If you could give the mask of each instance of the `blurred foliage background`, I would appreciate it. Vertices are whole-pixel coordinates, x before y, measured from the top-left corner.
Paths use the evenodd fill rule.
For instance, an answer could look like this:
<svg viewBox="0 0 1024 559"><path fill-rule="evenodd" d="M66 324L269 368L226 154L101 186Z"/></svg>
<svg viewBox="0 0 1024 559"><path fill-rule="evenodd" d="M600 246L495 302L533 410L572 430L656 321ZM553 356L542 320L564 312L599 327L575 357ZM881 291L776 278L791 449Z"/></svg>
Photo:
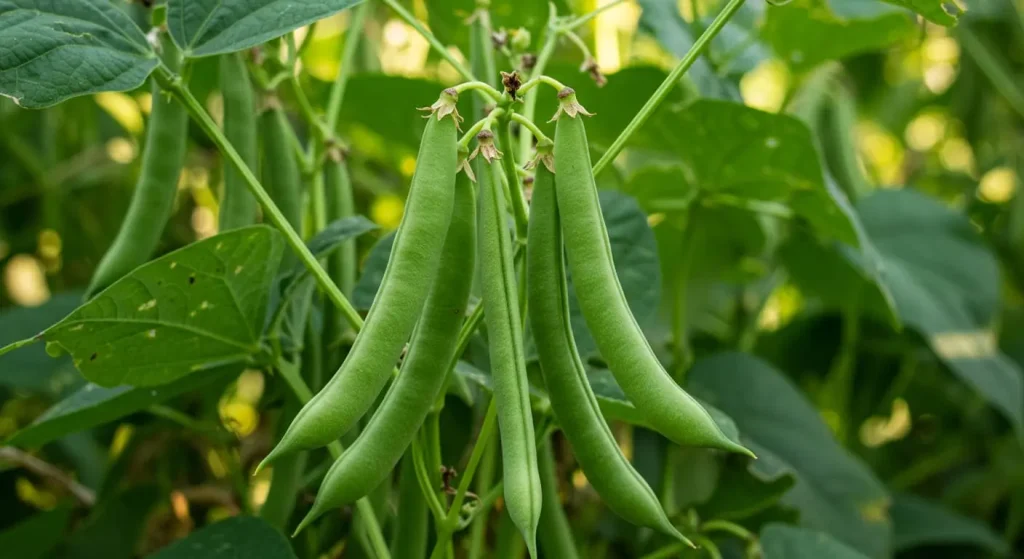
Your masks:
<svg viewBox="0 0 1024 559"><path fill-rule="evenodd" d="M845 165L861 182L839 184L851 200L886 189L922 192L966 219L1001 263L993 275L998 303L985 342L999 349L1018 374L1024 361L1024 89L1024 3L1020 0L960 0L966 12L955 27L944 27L879 4L852 0L795 0L781 7L751 0L684 80L667 105L674 111L699 96L733 101L769 113L800 114L801 101L815 79L848 101L846 119L811 116L810 127L830 175ZM733 222L726 211L704 242L706 274L689 272L687 322L696 356L732 346L751 351L785 372L805 391L840 442L862 458L893 492L914 492L945 503L1019 550L1024 521L1024 471L1020 440L1002 414L956 378L922 339L921 327L894 331L882 316L862 320L848 399L830 399L830 376L844 333L843 301L832 301L799 270L828 265L829 260L799 250L780 227L759 220L751 233L747 213ZM0 99L0 342L31 336L75 308L97 262L116 234L139 169L140 148L151 101L148 89L78 98L45 111L26 111ZM267 420L279 398L260 371L247 371L237 380L48 444L40 454L93 493L124 492L119 503L89 517L92 532L108 534L102 556L117 557L155 550L200 525L262 505L270 478L247 478L254 460L265 453L274 437ZM341 135L349 141L358 210L381 227L359 240L364 258L378 239L398 226L423 124L413 108L429 104L441 87L461 80L410 25L380 5L368 21L341 118ZM589 124L596 153L604 150L721 6L717 0L559 1L558 12L579 14L613 3L579 32L608 84L602 88L580 68L581 50L569 41L559 44L548 73L575 87L583 104L598 114ZM0 438L16 433L84 382L66 360L51 360L41 351L5 359L0 377ZM216 234L221 168L218 152L193 125L187 164L180 180L175 216L164 232L161 253ZM643 180L687 190L687 186L664 160L637 150L619 158L617 171L603 174L599 186L637 197L661 245L663 274L675 256L672 210L659 209ZM67 482L13 464L0 467L0 529L41 511L67 516ZM319 106L337 72L349 15L342 13L295 33L302 50L303 85ZM470 1L414 0L403 3L463 60ZM548 7L539 1L492 0L495 25L527 29L535 46L544 29ZM217 120L221 114L215 59L203 59L193 69L191 89ZM580 472L568 472L573 485L566 500L579 526L594 526L585 506L596 502ZM906 546L899 557L981 557L992 551ZM445 410L455 441L466 442L470 409ZM942 244L904 247L937 260L957 257ZM849 141L847 154L822 147L822 134ZM94 558L87 529L74 553ZM652 335L666 337L671 317L653 321ZM158 478L175 487L167 497L147 485ZM935 269L939 284L947 280L955 260ZM297 545L338 554L323 542L301 541ZM145 22L145 9L133 3L124 7ZM699 116L678 122L726 126ZM539 116L556 105L544 91ZM141 517L132 512L155 504L158 514ZM763 217L782 207L760 206L752 214ZM499 58L502 69L521 62Z"/></svg>

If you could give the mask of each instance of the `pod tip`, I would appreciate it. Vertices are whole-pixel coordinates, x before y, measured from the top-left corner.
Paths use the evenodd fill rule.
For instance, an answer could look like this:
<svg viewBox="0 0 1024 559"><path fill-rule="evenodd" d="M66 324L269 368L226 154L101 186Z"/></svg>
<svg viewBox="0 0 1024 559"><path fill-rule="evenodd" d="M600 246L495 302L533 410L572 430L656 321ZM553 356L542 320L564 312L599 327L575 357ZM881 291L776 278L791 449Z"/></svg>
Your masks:
<svg viewBox="0 0 1024 559"><path fill-rule="evenodd" d="M294 538L320 515L320 512L315 505L314 506L298 525L298 526L292 534L291 537Z"/></svg>

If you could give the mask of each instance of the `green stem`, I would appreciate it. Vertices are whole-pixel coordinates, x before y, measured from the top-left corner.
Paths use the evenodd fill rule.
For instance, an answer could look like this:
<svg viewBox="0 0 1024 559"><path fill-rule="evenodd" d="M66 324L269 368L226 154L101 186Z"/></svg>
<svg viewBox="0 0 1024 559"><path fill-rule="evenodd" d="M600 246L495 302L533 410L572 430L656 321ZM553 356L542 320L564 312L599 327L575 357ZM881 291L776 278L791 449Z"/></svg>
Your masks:
<svg viewBox="0 0 1024 559"><path fill-rule="evenodd" d="M390 554L388 546L384 538L372 504L368 498L364 497L356 502L357 513L363 517L363 524L367 531L372 548L378 559L390 559ZM294 365L282 359L278 359L275 367L301 404L305 405L312 397L311 390L305 382ZM334 441L327 446L329 453L335 460L340 457L344 449L339 441Z"/></svg>
<svg viewBox="0 0 1024 559"><path fill-rule="evenodd" d="M821 402L822 408L833 412L836 418L836 435L840 442L845 442L848 432L846 423L848 416L849 403L853 386L859 331L858 297L856 293L842 312L842 327L841 344L827 377L822 391Z"/></svg>
<svg viewBox="0 0 1024 559"><path fill-rule="evenodd" d="M583 15L560 26L560 28L568 31L575 29L587 23L595 18L603 12L607 10L615 7L625 2L627 0L613 0L613 1L597 8L588 13Z"/></svg>
<svg viewBox="0 0 1024 559"><path fill-rule="evenodd" d="M428 30L404 7L395 0L382 0L384 4L394 10L398 16L415 29L419 34L425 38L433 49L444 59L451 64L460 75L467 81L477 81L471 71L464 66L459 60L455 58L441 42Z"/></svg>
<svg viewBox="0 0 1024 559"><path fill-rule="evenodd" d="M593 60L593 57L589 47L575 32L568 30L564 30L560 33L574 43L580 51L585 61Z"/></svg>
<svg viewBox="0 0 1024 559"><path fill-rule="evenodd" d="M484 73L484 80L486 83L493 84L497 77L497 68L495 60L493 43L491 38L493 29L488 5L482 2L478 1L473 30L477 35L476 39L482 48L482 61Z"/></svg>
<svg viewBox="0 0 1024 559"><path fill-rule="evenodd" d="M501 101L502 93L492 86L484 82L475 80L461 83L453 87L457 93L461 94L467 91L476 91L481 93L496 103Z"/></svg>
<svg viewBox="0 0 1024 559"><path fill-rule="evenodd" d="M424 455L424 450L417 437L413 439L411 446L411 451L413 459L414 467L418 483L436 523L440 523L445 516L445 512L442 504L438 498L436 488L429 473Z"/></svg>
<svg viewBox="0 0 1024 559"><path fill-rule="evenodd" d="M1 356L7 353L35 343L43 339L42 335L38 335L33 337L17 341L0 348L0 356Z"/></svg>
<svg viewBox="0 0 1024 559"><path fill-rule="evenodd" d="M198 433L211 436L222 441L227 438L227 434L221 431L213 425L202 422L195 419L180 411L165 405L155 404L148 407L147 411L151 414L176 424L188 430Z"/></svg>
<svg viewBox="0 0 1024 559"><path fill-rule="evenodd" d="M742 526L726 520L716 519L704 523L701 527L701 532L721 532L728 533L746 541L753 541L757 539L757 536Z"/></svg>
<svg viewBox="0 0 1024 559"><path fill-rule="evenodd" d="M200 103L172 72L161 65L156 74L161 80L161 85L181 101L192 117L223 154L241 174L250 190L262 207L265 216L284 236L287 243L314 277L317 283L334 305L340 309L347 320L357 332L363 327L363 320L355 309L329 276L273 202L269 195Z"/></svg>
<svg viewBox="0 0 1024 559"><path fill-rule="evenodd" d="M716 544L712 540L702 535L696 534L692 536L694 541L694 542L701 546L701 549L707 552L710 559L723 559L721 552Z"/></svg>
<svg viewBox="0 0 1024 559"><path fill-rule="evenodd" d="M362 30L368 13L374 5L372 2L365 2L353 10L349 27L346 32L345 41L341 57L339 73L331 88L326 111L326 125L332 132L336 130L348 82L351 76Z"/></svg>
<svg viewBox="0 0 1024 559"><path fill-rule="evenodd" d="M641 557L641 559L667 559L673 557L678 557L681 552L692 548L682 543L673 543Z"/></svg>
<svg viewBox="0 0 1024 559"><path fill-rule="evenodd" d="M494 122L505 113L505 109L499 107L494 109L485 117L474 123L463 135L458 144L463 148L468 148L470 142L484 129L490 129Z"/></svg>
<svg viewBox="0 0 1024 559"><path fill-rule="evenodd" d="M712 40L744 3L745 0L729 0L729 2L708 28L701 35L628 125L593 167L593 175L597 175L607 167L622 150L631 136L637 132L650 117L658 106L664 101L680 79L710 44Z"/></svg>
<svg viewBox="0 0 1024 559"><path fill-rule="evenodd" d="M486 542L486 535L488 512L497 496L497 494L489 501L485 498L481 498L475 510L470 529L468 559L481 559L484 554L484 549ZM493 481L495 470L495 465L498 446L496 441L493 439L487 443L479 468L479 473L476 480L477 494L483 494Z"/></svg>
<svg viewBox="0 0 1024 559"><path fill-rule="evenodd" d="M546 32L545 41L530 75L530 80L536 79L543 75L547 64L553 54L557 44L558 33L553 24L557 15L553 4L551 4L549 18L551 22ZM530 154L530 149L532 145L532 133L528 128L522 127L519 134L519 159L523 161L527 160ZM528 120L533 121L536 113L537 95L532 95L525 98L522 114Z"/></svg>
<svg viewBox="0 0 1024 559"><path fill-rule="evenodd" d="M438 524L438 535L437 542L431 555L431 559L440 559L459 523L459 515L467 492L476 470L494 433L496 422L497 407L495 399L492 398L489 405L472 453L466 468L460 477L460 482L455 496L444 520Z"/></svg>
<svg viewBox="0 0 1024 559"><path fill-rule="evenodd" d="M565 84L554 78L546 75L541 75L534 77L532 77L521 85L517 92L521 94L525 94L538 85L543 84L548 85L559 92L567 87Z"/></svg>

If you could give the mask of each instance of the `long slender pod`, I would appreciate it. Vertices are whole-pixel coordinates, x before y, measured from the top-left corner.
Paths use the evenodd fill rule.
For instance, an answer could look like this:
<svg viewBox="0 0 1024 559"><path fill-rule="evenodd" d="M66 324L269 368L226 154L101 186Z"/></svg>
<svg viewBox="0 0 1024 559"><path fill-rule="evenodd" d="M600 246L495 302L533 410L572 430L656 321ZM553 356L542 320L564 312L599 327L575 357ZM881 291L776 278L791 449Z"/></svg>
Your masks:
<svg viewBox="0 0 1024 559"><path fill-rule="evenodd" d="M301 231L302 214L301 173L291 143L288 119L276 96L269 95L264 101L264 111L259 115L258 123L260 138L260 153L262 181L270 196L292 227Z"/></svg>
<svg viewBox="0 0 1024 559"><path fill-rule="evenodd" d="M477 173L480 183L479 253L482 291L490 354L490 358L501 440L504 477L504 493L506 509L523 536L532 557L536 557L536 531L540 518L542 498L538 471L534 427L530 404L523 343L522 325L519 307L511 237L508 225L505 199L502 190L499 165L478 160Z"/></svg>
<svg viewBox="0 0 1024 559"><path fill-rule="evenodd" d="M343 150L337 146L329 150L323 171L326 203L326 216L329 221L355 216L352 184ZM341 242L341 246L327 258L327 270L329 275L345 296L351 297L356 282L358 265L356 241L352 239ZM346 331L348 326L342 313L335 306L327 305L324 310L323 344L325 348L325 360L333 367L337 366L341 359L340 352L336 348L342 335Z"/></svg>
<svg viewBox="0 0 1024 559"><path fill-rule="evenodd" d="M322 446L344 434L366 413L385 385L418 319L434 277L452 214L457 158L456 123L452 99L452 111L446 112L439 110L429 118L422 139L406 208L381 285L369 312L363 328L342 366L326 386L300 412L280 442L264 460L263 465L285 453ZM456 95L447 92L441 97L451 99Z"/></svg>
<svg viewBox="0 0 1024 559"><path fill-rule="evenodd" d="M544 164L538 164L533 189L527 251L527 287L531 321L542 372L547 386L553 412L588 480L612 511L635 524L650 527L685 541L668 519L654 492L623 454L613 434L601 414L596 397L590 386L584 365L577 351L570 321L567 280L565 272L563 243L556 197L556 175Z"/></svg>
<svg viewBox="0 0 1024 559"><path fill-rule="evenodd" d="M148 124L140 174L127 212L115 239L99 263L84 296L89 299L134 269L146 263L155 253L164 229L172 214L174 201L178 188L178 181L187 151L188 113L179 101L165 94L154 79L152 85L152 110ZM166 60L170 65L178 57L175 53Z"/></svg>
<svg viewBox="0 0 1024 559"><path fill-rule="evenodd" d="M590 153L580 107L572 90L567 88L559 94L561 106L557 119L553 154L557 162L556 184L557 200L569 263L581 309L599 350L625 394L654 428L678 444L708 447L749 454L748 450L727 438L705 409L676 383L662 366L630 311L616 273L607 232L591 167Z"/></svg>
<svg viewBox="0 0 1024 559"><path fill-rule="evenodd" d="M225 135L250 169L256 169L258 158L258 141L256 121L256 109L252 86L242 53L231 53L221 56L219 63L220 86L223 100L223 127ZM257 201L249 191L244 178L231 164L225 164L223 168L224 187L219 210L219 228L221 232L254 224L257 214Z"/></svg>
<svg viewBox="0 0 1024 559"><path fill-rule="evenodd" d="M570 525L563 509L559 496L557 470L551 440L549 438L540 444L538 451L538 458L543 495L543 510L538 532L539 543L545 557L556 557L562 559L578 559L579 556Z"/></svg>
<svg viewBox="0 0 1024 559"><path fill-rule="evenodd" d="M356 440L333 465L326 475L313 506L303 526L327 510L357 500L365 495L391 472L422 424L441 389L454 359L460 328L464 320L471 287L474 262L476 217L476 199L473 186L466 174L460 174L456 182L454 208L435 278L400 373L378 409Z"/></svg>

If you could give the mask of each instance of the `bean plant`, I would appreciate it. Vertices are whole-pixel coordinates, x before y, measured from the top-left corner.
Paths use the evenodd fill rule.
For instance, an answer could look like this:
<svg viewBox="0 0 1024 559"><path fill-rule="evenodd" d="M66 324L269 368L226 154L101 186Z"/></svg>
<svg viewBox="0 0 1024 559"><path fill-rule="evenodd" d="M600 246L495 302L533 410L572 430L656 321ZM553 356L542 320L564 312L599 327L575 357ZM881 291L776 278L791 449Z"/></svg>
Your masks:
<svg viewBox="0 0 1024 559"><path fill-rule="evenodd" d="M1024 143L1024 6L1017 0L554 0L0 0L0 259L6 260L0 317L1 555L22 558L591 558L821 559L1019 556L1024 525L1024 198L1019 191Z"/></svg>

